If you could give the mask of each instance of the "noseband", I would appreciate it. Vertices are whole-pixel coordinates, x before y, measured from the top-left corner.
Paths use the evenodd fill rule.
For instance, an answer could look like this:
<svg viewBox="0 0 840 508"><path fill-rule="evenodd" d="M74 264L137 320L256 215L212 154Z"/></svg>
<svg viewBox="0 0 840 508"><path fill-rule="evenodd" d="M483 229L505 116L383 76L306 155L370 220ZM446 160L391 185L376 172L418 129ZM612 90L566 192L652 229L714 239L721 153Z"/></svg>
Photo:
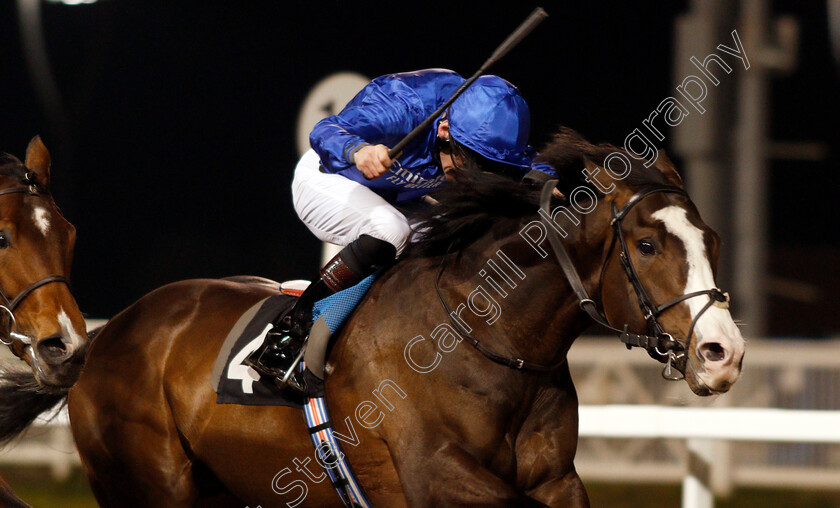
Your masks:
<svg viewBox="0 0 840 508"><path fill-rule="evenodd" d="M69 281L66 277L58 275L51 275L32 283L11 300L0 286L0 313L6 313L9 317L8 333L0 336L0 343L10 346L16 342L20 342L26 347L31 347L29 337L15 332L16 322L14 312L24 299L37 289L51 283L63 283L70 287ZM27 186L16 187L0 190L0 196L18 193L25 193L31 195L48 194L48 192L36 183L34 173L28 171L23 179Z"/></svg>
<svg viewBox="0 0 840 508"><path fill-rule="evenodd" d="M622 221L633 207L649 195L657 193L670 193L688 196L684 189L674 186L653 186L634 194L620 210L613 204L610 224L613 230L613 238L601 272L602 277L617 239L621 249L619 258L626 275L635 291L640 309L647 323L649 336L630 333L627 323L622 329L614 328L599 311L595 302L588 294L566 250L549 221L551 216L549 208L551 196L558 180L550 180L545 183L541 196L541 207L546 213L541 215L541 220L547 227L549 240L560 265L578 298L580 307L597 323L617 333L627 348L638 347L646 348L650 356L667 365L662 373L664 378L675 381L683 377L687 359L686 350L698 319L713 305L728 307L729 295L716 288L698 291L680 296L658 306L649 297L632 263L626 241L621 227ZM657 318L668 309L688 299L706 294L710 299L693 319L690 325L685 347L676 340L670 334L666 333Z"/></svg>

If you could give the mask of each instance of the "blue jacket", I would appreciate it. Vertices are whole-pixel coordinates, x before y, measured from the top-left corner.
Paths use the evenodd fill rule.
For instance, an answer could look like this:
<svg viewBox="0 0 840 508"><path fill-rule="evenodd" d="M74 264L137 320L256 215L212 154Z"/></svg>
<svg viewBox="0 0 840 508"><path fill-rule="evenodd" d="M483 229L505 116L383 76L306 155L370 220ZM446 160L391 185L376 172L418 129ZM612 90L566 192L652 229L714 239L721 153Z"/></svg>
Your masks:
<svg viewBox="0 0 840 508"><path fill-rule="evenodd" d="M386 75L375 79L358 93L341 112L318 122L310 135L311 146L318 154L325 172L339 174L368 187L391 203L413 199L426 194L441 186L447 180L435 158L435 145L438 122L434 123L428 130L409 143L386 174L375 180L367 180L352 162L354 153L367 144L382 144L392 147L446 101L465 80L456 73L443 69L429 69L420 71ZM555 176L552 168L541 164L533 167ZM532 158L537 154L531 148Z"/></svg>

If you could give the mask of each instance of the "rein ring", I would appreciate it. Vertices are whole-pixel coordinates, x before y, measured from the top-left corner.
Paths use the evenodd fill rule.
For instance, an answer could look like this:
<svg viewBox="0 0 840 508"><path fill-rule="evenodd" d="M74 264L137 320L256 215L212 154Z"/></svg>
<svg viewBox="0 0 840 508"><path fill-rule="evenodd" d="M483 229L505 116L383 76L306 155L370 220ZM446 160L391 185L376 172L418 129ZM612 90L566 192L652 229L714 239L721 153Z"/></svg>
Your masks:
<svg viewBox="0 0 840 508"><path fill-rule="evenodd" d="M11 336L11 332L16 326L16 321L13 313L8 307L0 305L0 310L4 311L8 314L9 318L8 337L8 343L5 339L5 337L0 337L0 342L4 345L9 346L13 344L14 340Z"/></svg>

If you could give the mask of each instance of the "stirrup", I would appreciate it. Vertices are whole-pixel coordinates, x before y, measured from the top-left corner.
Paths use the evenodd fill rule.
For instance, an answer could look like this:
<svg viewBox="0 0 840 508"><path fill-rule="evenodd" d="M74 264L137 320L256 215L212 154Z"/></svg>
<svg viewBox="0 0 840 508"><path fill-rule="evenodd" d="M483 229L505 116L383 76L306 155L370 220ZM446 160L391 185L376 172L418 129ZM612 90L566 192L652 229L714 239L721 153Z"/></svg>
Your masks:
<svg viewBox="0 0 840 508"><path fill-rule="evenodd" d="M274 382L281 389L290 388L303 394L307 394L307 385L298 368L305 352L308 340L305 340L303 345L300 351L286 371L282 376L275 377Z"/></svg>
<svg viewBox="0 0 840 508"><path fill-rule="evenodd" d="M307 393L307 384L298 369L300 363L304 355L308 340L308 335L303 341L297 354L291 362L287 364L283 364L273 367L268 365L264 358L268 350L267 344L265 343L255 350L246 358L245 363L257 372L262 376L272 379L277 387L281 389L288 388L299 392L305 394ZM286 339L291 342L296 341L286 332L272 332L268 334L274 336L283 335L282 339ZM286 347L293 347L290 343Z"/></svg>
<svg viewBox="0 0 840 508"><path fill-rule="evenodd" d="M274 378L280 377L286 374L286 370L284 365L278 366L272 366L272 364L276 365L277 361L271 362L266 358L272 355L272 349L277 349L278 347L282 349L294 347L288 342L294 342L294 338L290 335L288 330L276 326L272 330L267 333L263 343L248 355L245 360L245 364L263 376Z"/></svg>

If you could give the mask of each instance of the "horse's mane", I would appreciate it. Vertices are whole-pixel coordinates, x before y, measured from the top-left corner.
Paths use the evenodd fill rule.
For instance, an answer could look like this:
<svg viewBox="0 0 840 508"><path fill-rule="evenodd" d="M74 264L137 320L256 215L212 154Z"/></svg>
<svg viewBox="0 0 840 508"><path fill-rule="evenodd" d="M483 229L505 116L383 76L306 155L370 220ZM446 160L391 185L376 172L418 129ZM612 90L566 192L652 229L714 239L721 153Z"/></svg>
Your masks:
<svg viewBox="0 0 840 508"><path fill-rule="evenodd" d="M421 212L420 222L413 228L418 237L410 244L408 254L416 256L432 256L462 249L483 235L493 223L505 218L519 218L535 213L539 205L539 189L519 184L507 177L489 173L477 173L468 175L459 175L455 182L448 183L432 195L439 203Z"/></svg>
<svg viewBox="0 0 840 508"><path fill-rule="evenodd" d="M619 152L626 155L631 162L631 171L622 181L634 191L653 185L664 185L669 183L663 173L654 167L645 167L643 161L631 155L624 149L608 143L593 144L575 131L562 126L558 132L541 152L537 160L550 163L557 171L561 181L557 186L562 190L567 191L583 183L581 178L586 159L602 167L605 159L612 153ZM609 182L608 177L601 172L602 181Z"/></svg>
<svg viewBox="0 0 840 508"><path fill-rule="evenodd" d="M432 195L440 203L423 212L419 222L414 228L417 238L409 247L408 254L414 256L432 256L460 250L473 242L486 233L492 224L503 219L519 219L536 213L539 206L540 188L519 184L506 177L488 173L472 173L468 175L459 175L455 182L448 183ZM627 154L626 150L607 143L593 144L573 130L563 127L559 131L542 151L536 160L552 164L559 176L558 188L565 193L580 185L592 186L583 180L582 170L585 166L585 160L589 160L600 166L609 154L617 151ZM647 168L637 159L630 157L632 172L622 181L631 188L637 189L656 184L666 184L667 180L661 172L653 167Z"/></svg>

